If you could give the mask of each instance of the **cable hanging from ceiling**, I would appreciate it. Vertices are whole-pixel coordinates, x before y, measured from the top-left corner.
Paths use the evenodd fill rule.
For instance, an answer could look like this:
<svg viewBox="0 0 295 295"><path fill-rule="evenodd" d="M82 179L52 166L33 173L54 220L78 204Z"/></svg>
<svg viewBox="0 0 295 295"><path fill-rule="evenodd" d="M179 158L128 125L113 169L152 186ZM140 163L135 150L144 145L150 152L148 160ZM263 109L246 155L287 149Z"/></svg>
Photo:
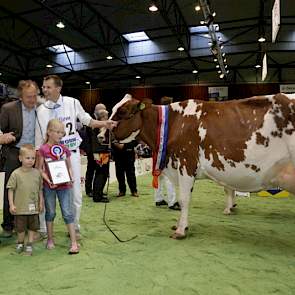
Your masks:
<svg viewBox="0 0 295 295"><path fill-rule="evenodd" d="M199 5L203 13L204 19L204 20L200 23L207 26L208 28L208 32L211 39L210 46L211 52L214 57L214 61L217 63L216 68L218 69L219 77L222 79L226 77L226 76L229 72L227 64L226 65L225 53L222 53L222 50L223 46L221 42L221 38L218 38L216 34L214 23L214 18L216 15L215 11L212 13L210 9L209 2L210 1L204 0L199 0Z"/></svg>

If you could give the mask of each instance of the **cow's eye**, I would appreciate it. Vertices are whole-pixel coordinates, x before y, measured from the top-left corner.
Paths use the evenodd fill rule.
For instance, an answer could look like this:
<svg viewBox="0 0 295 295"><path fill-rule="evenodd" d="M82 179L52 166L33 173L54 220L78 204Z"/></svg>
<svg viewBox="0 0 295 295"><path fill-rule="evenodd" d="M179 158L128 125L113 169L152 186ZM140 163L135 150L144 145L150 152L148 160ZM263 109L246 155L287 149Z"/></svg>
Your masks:
<svg viewBox="0 0 295 295"><path fill-rule="evenodd" d="M117 114L119 118L126 118L128 115L128 110L126 108L122 108L118 110Z"/></svg>

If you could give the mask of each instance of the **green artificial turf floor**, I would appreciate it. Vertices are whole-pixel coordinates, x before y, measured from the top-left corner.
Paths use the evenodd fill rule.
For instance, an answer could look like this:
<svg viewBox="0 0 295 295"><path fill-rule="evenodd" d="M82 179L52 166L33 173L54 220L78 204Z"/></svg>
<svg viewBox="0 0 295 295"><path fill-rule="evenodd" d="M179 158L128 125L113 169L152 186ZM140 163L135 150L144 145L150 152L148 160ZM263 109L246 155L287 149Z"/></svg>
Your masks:
<svg viewBox="0 0 295 295"><path fill-rule="evenodd" d="M63 222L59 213L55 223L56 248L50 251L46 250L42 241L35 243L33 257L27 257L14 253L15 239L2 239L0 246L0 294L28 294L32 295L55 294L59 295L94 294L112 295L121 294L170 294L234 295L239 294L295 294L295 203L294 198L264 198L253 195L249 198L237 198L238 208L235 215L223 216L224 202L223 189L212 182L203 180L196 183L189 215L190 227L187 239L178 241L168 238L171 233L170 227L177 221L179 212L156 207L153 201L150 175L138 177L139 198L128 196L121 198L114 198L117 191L116 183L110 185L109 191L111 202L107 205L106 216L109 226L123 240L138 236L131 241L122 243L117 240L106 227L102 220L105 204L94 203L88 197L84 197L81 222L83 236L80 254L73 256L67 255L68 243Z"/></svg>

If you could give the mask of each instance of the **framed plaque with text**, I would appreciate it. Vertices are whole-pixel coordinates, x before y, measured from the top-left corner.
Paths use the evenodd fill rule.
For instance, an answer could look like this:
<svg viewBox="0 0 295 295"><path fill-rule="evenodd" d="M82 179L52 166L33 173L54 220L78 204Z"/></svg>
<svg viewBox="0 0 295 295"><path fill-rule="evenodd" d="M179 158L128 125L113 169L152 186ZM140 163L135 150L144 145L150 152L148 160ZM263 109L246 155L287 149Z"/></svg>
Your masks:
<svg viewBox="0 0 295 295"><path fill-rule="evenodd" d="M70 175L68 169L66 162L63 158L62 160L59 160L47 162L47 164L48 168L52 183L56 185L59 184L67 183L71 181Z"/></svg>

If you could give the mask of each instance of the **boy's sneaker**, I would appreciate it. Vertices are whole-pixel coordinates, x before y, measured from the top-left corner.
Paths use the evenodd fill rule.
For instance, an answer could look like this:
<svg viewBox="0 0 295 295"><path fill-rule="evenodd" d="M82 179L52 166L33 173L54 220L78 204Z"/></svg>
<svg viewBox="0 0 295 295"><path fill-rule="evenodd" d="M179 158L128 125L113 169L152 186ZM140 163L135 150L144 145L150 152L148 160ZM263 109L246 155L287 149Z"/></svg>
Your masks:
<svg viewBox="0 0 295 295"><path fill-rule="evenodd" d="M24 249L24 244L22 243L17 243L16 246L16 251L17 253L21 253Z"/></svg>
<svg viewBox="0 0 295 295"><path fill-rule="evenodd" d="M48 240L46 246L47 249L50 250L54 249L55 247L53 240Z"/></svg>
<svg viewBox="0 0 295 295"><path fill-rule="evenodd" d="M24 253L24 255L28 256L32 256L33 249L32 245L26 245Z"/></svg>

